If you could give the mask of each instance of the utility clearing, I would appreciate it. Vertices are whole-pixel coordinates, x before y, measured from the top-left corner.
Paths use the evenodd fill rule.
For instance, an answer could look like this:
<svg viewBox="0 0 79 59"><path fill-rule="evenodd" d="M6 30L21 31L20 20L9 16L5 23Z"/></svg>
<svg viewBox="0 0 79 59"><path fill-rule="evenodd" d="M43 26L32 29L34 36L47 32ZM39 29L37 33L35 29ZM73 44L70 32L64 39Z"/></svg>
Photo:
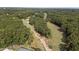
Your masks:
<svg viewBox="0 0 79 59"><path fill-rule="evenodd" d="M55 51L59 51L60 49L60 47L59 47L62 42L61 40L63 37L63 33L64 32L60 31L60 27L59 27L56 25L52 23L48 22L47 21L47 25L51 32L51 38L49 39L45 37L40 35L39 33L35 31L34 26L30 25L29 22L30 17L27 17L27 19L22 19L23 24L28 28L30 28L31 31L36 38L38 38L45 49L47 51L53 51L51 50ZM47 41L46 42L46 40L47 40Z"/></svg>
<svg viewBox="0 0 79 59"><path fill-rule="evenodd" d="M48 42L50 47L54 50L52 51L59 51L60 49L60 44L62 43L63 33L61 30L61 28L54 24L50 22L47 22L47 25L51 32L51 39L47 41L50 41Z"/></svg>
<svg viewBox="0 0 79 59"><path fill-rule="evenodd" d="M31 17L27 17L27 19L22 19L24 25L28 28L30 28L31 32L33 32L33 35L37 38L39 39L46 51L51 51L53 49L50 49L46 43L47 38L46 38L42 36L38 33L35 31L33 26L29 24L29 18Z"/></svg>

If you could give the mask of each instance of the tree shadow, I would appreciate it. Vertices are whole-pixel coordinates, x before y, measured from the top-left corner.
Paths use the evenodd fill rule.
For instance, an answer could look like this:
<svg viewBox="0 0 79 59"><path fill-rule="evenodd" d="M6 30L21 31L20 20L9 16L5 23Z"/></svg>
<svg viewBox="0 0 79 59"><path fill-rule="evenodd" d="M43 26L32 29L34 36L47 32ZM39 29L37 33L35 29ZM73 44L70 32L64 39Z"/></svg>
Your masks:
<svg viewBox="0 0 79 59"><path fill-rule="evenodd" d="M63 32L65 32L61 29L62 28L58 29L58 31Z"/></svg>
<svg viewBox="0 0 79 59"><path fill-rule="evenodd" d="M59 45L60 51L66 51L65 45L64 44L61 44Z"/></svg>
<svg viewBox="0 0 79 59"><path fill-rule="evenodd" d="M63 38L61 40L62 43L59 45L60 51L68 51L66 50L66 46L65 42L67 41L65 35L64 31L63 34Z"/></svg>

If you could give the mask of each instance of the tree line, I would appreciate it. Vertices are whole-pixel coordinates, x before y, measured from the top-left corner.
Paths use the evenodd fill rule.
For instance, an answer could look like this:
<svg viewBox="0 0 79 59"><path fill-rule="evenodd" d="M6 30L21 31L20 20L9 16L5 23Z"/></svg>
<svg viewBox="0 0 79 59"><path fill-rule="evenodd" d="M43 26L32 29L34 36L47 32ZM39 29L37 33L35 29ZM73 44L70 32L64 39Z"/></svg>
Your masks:
<svg viewBox="0 0 79 59"><path fill-rule="evenodd" d="M52 11L50 12L49 10L48 14L49 16L48 17L49 21L61 27L61 28L64 32L64 38L61 40L66 44L63 44L60 46L61 50L74 51L75 51L79 50L79 10L76 11L76 10L71 11L73 10L59 10L57 11Z"/></svg>
<svg viewBox="0 0 79 59"><path fill-rule="evenodd" d="M42 35L48 38L50 35L50 31L48 27L47 26L47 21L43 19L43 15L44 16L42 12L41 14L38 14L34 16L36 17L31 17L30 22L31 25L34 25L35 30ZM42 13L42 17L41 15Z"/></svg>

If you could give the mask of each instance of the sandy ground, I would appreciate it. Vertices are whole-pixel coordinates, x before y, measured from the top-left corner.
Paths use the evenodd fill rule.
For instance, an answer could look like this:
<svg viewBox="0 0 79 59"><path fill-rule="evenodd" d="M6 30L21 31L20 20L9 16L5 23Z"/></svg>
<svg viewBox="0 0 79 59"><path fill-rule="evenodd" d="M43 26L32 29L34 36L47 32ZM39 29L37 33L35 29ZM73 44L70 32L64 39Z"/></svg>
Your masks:
<svg viewBox="0 0 79 59"><path fill-rule="evenodd" d="M38 33L35 31L33 26L29 24L29 18L25 19L22 19L23 23L26 27L30 28L36 38L38 38L43 45L46 51L51 51L53 49L50 49L46 43L47 38L43 37Z"/></svg>

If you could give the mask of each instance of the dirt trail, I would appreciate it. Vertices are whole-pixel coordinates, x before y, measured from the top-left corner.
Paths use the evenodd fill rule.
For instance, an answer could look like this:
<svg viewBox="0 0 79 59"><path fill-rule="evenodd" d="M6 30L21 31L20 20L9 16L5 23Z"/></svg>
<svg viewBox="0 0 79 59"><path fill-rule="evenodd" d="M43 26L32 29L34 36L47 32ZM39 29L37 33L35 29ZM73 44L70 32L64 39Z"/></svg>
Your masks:
<svg viewBox="0 0 79 59"><path fill-rule="evenodd" d="M52 51L52 49L50 49L46 43L47 38L46 38L42 36L38 33L35 31L33 26L29 24L29 21L30 17L26 18L28 19L22 19L23 23L26 27L30 28L36 38L38 38L43 45L46 51Z"/></svg>

